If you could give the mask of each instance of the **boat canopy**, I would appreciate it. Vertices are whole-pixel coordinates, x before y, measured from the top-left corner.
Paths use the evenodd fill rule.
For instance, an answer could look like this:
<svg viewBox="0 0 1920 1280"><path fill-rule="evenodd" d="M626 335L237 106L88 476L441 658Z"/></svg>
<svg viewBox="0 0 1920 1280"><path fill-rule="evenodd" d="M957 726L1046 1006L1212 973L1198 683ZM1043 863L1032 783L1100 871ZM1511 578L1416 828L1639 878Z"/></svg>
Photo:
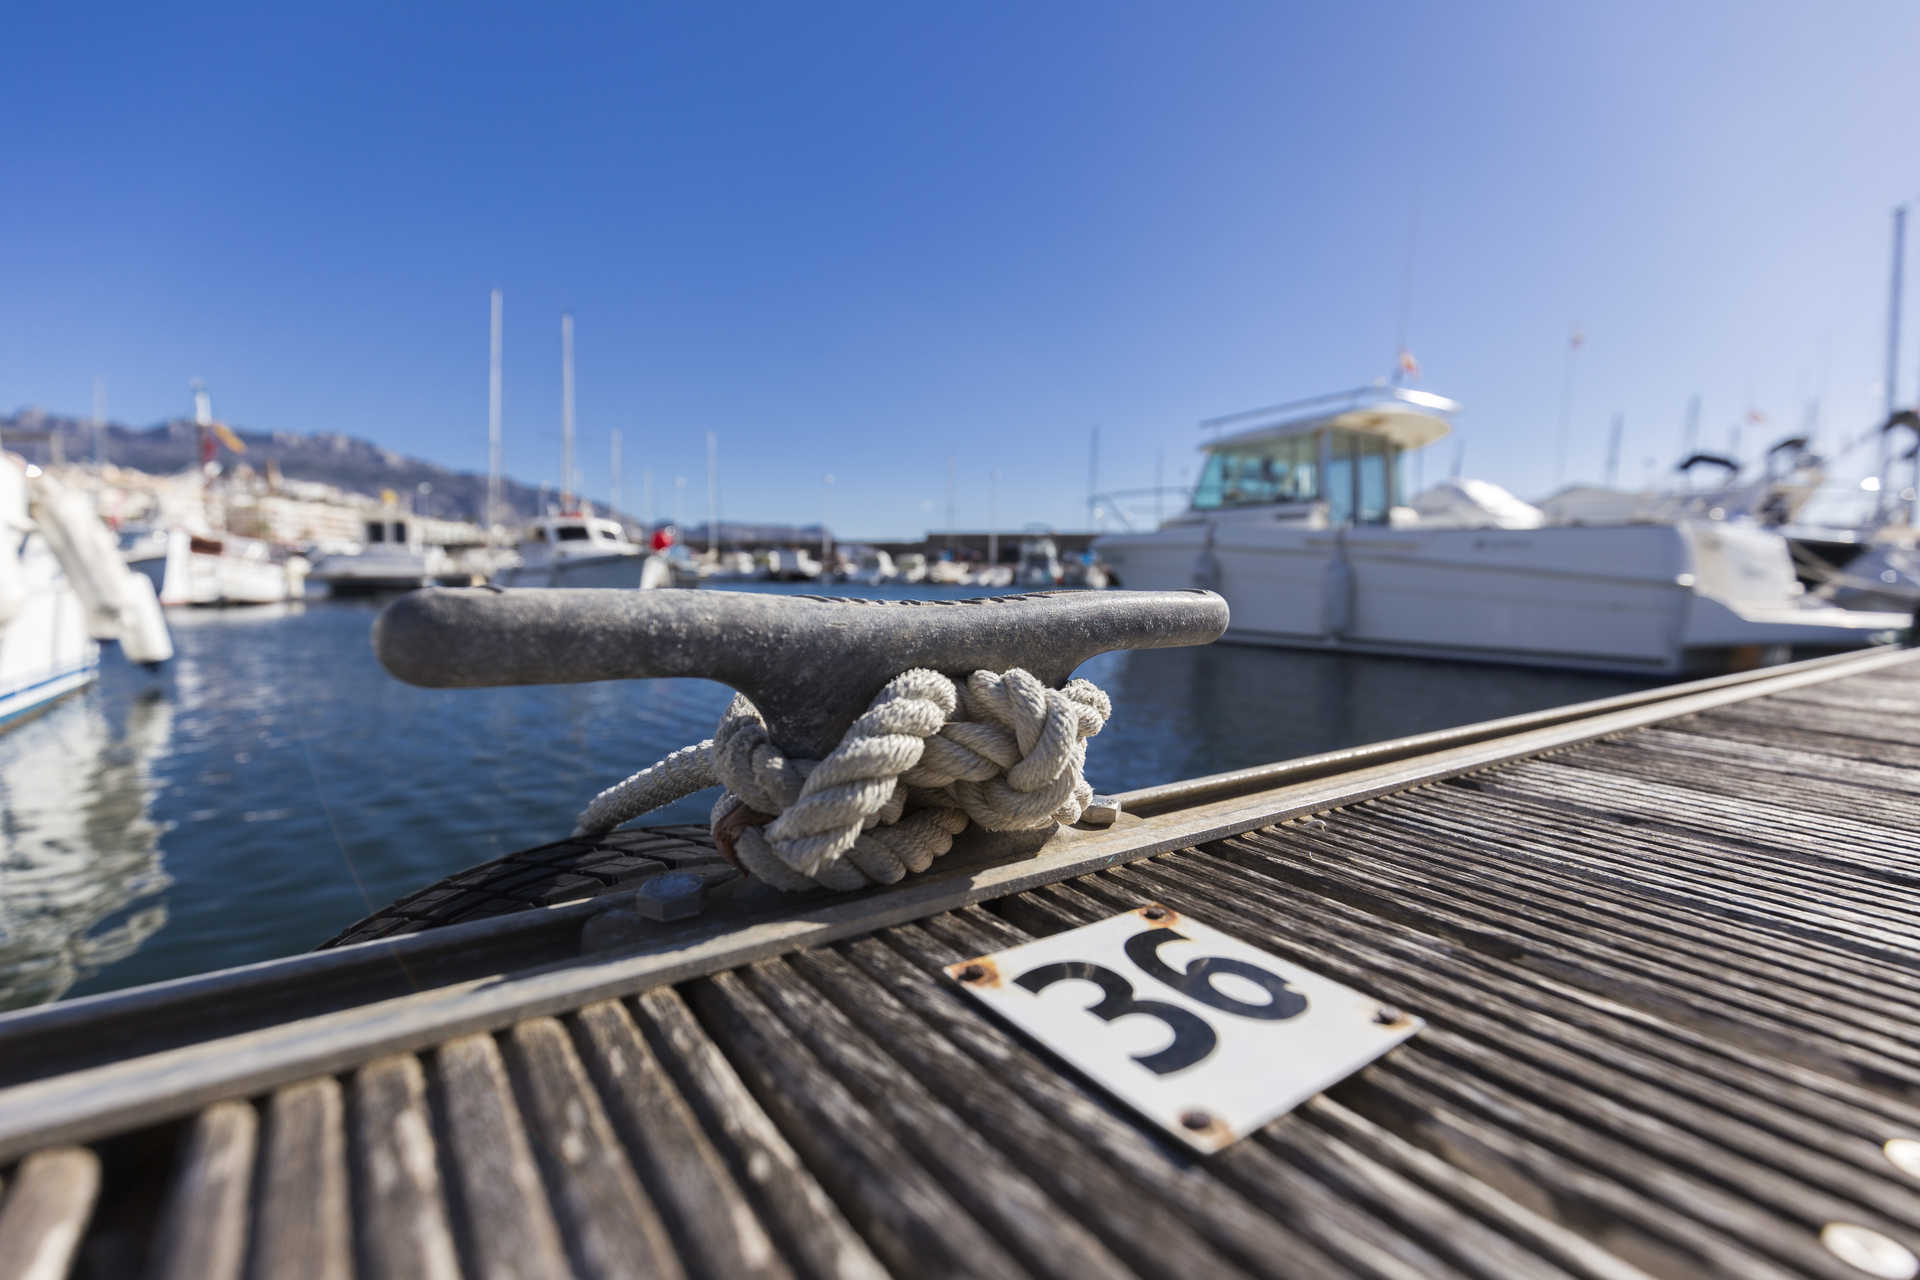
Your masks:
<svg viewBox="0 0 1920 1280"><path fill-rule="evenodd" d="M1420 448L1444 438L1451 431L1449 416L1458 411L1458 404L1444 397L1400 387L1372 386L1210 419L1201 423L1202 430L1232 430L1207 440L1204 449L1244 448L1303 436L1331 428L1380 438L1400 449Z"/></svg>

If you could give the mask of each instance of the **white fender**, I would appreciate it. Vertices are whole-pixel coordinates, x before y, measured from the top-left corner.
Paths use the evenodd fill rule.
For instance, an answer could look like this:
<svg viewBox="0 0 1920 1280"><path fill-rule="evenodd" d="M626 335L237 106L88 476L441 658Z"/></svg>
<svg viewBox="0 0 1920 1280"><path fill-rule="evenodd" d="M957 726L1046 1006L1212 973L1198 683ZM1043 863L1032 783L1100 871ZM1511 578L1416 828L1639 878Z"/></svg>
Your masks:
<svg viewBox="0 0 1920 1280"><path fill-rule="evenodd" d="M90 632L96 640L118 640L129 660L150 664L167 661L174 650L150 582L126 566L113 537L85 497L44 474L34 479L32 490L37 526L88 612Z"/></svg>
<svg viewBox="0 0 1920 1280"><path fill-rule="evenodd" d="M639 589L653 589L669 587L673 584L672 570L665 558L657 553L646 555L643 563Z"/></svg>
<svg viewBox="0 0 1920 1280"><path fill-rule="evenodd" d="M117 639L124 602L126 570L114 540L83 495L68 489L52 477L44 474L33 479L31 490L36 523L73 588L87 609L90 634L97 640Z"/></svg>
<svg viewBox="0 0 1920 1280"><path fill-rule="evenodd" d="M171 660L174 651L162 608L150 579L144 574L128 569L125 596L126 602L119 639L122 651L129 660L151 666Z"/></svg>

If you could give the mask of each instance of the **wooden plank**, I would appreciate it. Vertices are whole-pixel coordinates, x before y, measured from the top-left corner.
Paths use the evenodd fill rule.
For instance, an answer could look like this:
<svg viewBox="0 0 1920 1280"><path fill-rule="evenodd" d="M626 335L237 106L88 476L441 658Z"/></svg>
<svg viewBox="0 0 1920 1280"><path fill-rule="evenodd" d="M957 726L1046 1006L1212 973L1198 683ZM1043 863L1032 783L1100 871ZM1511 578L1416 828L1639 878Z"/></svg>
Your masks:
<svg viewBox="0 0 1920 1280"><path fill-rule="evenodd" d="M667 1226L687 1270L693 1274L782 1280L792 1274L754 1210L624 1007L616 1002L601 1002L582 1009L576 1018L580 1053L605 1103L610 1118L652 1197L667 1214Z"/></svg>
<svg viewBox="0 0 1920 1280"><path fill-rule="evenodd" d="M720 1047L708 1036L677 992L667 987L648 992L634 999L629 1009L645 1039L660 1060L668 1064L683 1095L695 1112L737 1184L753 1198L758 1218L775 1238L781 1258L798 1272L823 1279L883 1280L887 1273L746 1086Z"/></svg>
<svg viewBox="0 0 1920 1280"><path fill-rule="evenodd" d="M949 1001L957 998L936 975L916 973L895 957L904 981L878 982L844 955L815 951L798 955L790 962L832 1005L899 1063L899 1069L961 1119L971 1131L995 1146L1062 1203L1062 1210L1095 1234L1102 1244L1137 1272L1171 1274L1182 1268L1224 1277L1245 1274L1146 1186L1127 1179L1061 1122L1057 1110L1038 1108L1004 1085L1005 1071L990 1070L960 1051L939 1023L929 1024L914 1016L894 992L909 983L930 988ZM885 969L887 949L876 941L844 945L869 949L869 962ZM1162 1159L1160 1168L1171 1171L1174 1162Z"/></svg>
<svg viewBox="0 0 1920 1280"><path fill-rule="evenodd" d="M610 1277L642 1274L675 1280L683 1274L665 1229L632 1168L564 1028L555 1019L539 1018L517 1024L507 1036L508 1058L535 1138L534 1149L542 1166L575 1276Z"/></svg>
<svg viewBox="0 0 1920 1280"><path fill-rule="evenodd" d="M925 1169L873 1115L868 1098L855 1094L831 1074L735 973L724 973L689 984L688 998L695 1012L825 1189L884 1264L899 1273L930 1277L1019 1277L1029 1273L952 1195L948 1178Z"/></svg>
<svg viewBox="0 0 1920 1280"><path fill-rule="evenodd" d="M259 1183L259 1201L252 1244L251 1272L256 1276L301 1275L320 1280L347 1280L353 1273L345 1163L346 1147L341 1090L334 1078L324 1077L278 1090L268 1104Z"/></svg>
<svg viewBox="0 0 1920 1280"><path fill-rule="evenodd" d="M21 1163L0 1209L0 1276L24 1280L59 1280L69 1274L98 1194L101 1178L99 1162L92 1152L82 1148L58 1148L37 1153Z"/></svg>
<svg viewBox="0 0 1920 1280"><path fill-rule="evenodd" d="M438 1089L437 1106L452 1194L456 1197L466 1273L492 1280L567 1275L568 1261L497 1046L491 1036L472 1035L448 1042L435 1055L433 1072Z"/></svg>
<svg viewBox="0 0 1920 1280"><path fill-rule="evenodd" d="M807 981L793 963L775 961L742 971L743 982L813 1053L836 1081L867 1102L867 1113L926 1169L956 1174L945 1179L945 1193L991 1231L1035 1274L1065 1277L1126 1275L1129 1271L1082 1220L1063 1209L1017 1156L1009 1160L983 1133L947 1107Z"/></svg>
<svg viewBox="0 0 1920 1280"><path fill-rule="evenodd" d="M353 1177L361 1273L377 1280L459 1280L460 1264L447 1214L423 1070L413 1055L398 1055L372 1062L355 1074L352 1084L354 1106Z"/></svg>
<svg viewBox="0 0 1920 1280"><path fill-rule="evenodd" d="M1576 1166L1583 1164L1600 1180L1631 1192L1632 1200L1609 1191L1609 1199L1629 1215L1619 1226L1651 1239L1685 1237L1691 1250L1721 1254L1763 1249L1773 1260L1752 1259L1753 1275L1791 1269L1814 1275L1838 1275L1834 1259L1819 1247L1813 1231L1795 1227L1823 1209L1840 1211L1839 1220L1879 1224L1877 1215L1841 1201L1812 1184L1781 1176L1698 1138L1672 1142L1594 1089L1607 1078L1592 1071L1544 1095L1562 1101L1580 1098L1576 1116L1533 1104L1496 1080L1525 1083L1484 1036L1473 1043L1451 1035L1446 1026L1461 1018L1467 994L1450 983L1458 961L1413 969L1389 963L1377 917L1355 930L1352 912L1328 900L1265 892L1247 883L1202 877L1184 869L1155 867L1111 873L1123 885L1136 883L1177 907L1326 974L1429 1017L1428 1030L1354 1080L1365 1082L1391 1074L1457 1110L1470 1130L1520 1134L1527 1166L1558 1168L1562 1184L1576 1179ZM1657 1155L1648 1155L1607 1132L1616 1123L1633 1124L1636 1141L1656 1141ZM1333 1096L1351 1103L1352 1080ZM1714 1234L1681 1229L1690 1218ZM1472 1043L1473 1062L1456 1060ZM1433 984L1449 990L1445 1000L1436 997ZM1357 948L1347 939L1366 938Z"/></svg>
<svg viewBox="0 0 1920 1280"><path fill-rule="evenodd" d="M249 1200L258 1130L258 1115L250 1102L226 1100L207 1108L195 1119L169 1195L156 1250L153 1274L166 1280L230 1280L240 1274L250 1229Z"/></svg>
<svg viewBox="0 0 1920 1280"><path fill-rule="evenodd" d="M1010 940L974 930L959 914L848 944L845 954L967 1055L977 1075L1030 1105L1062 1135L1062 1151L1096 1163L1125 1184L1117 1204L1156 1229L1168 1215L1179 1225L1168 1228L1168 1238L1177 1245L1197 1234L1204 1243L1191 1254L1202 1273L1217 1274L1207 1260L1215 1256L1248 1273L1266 1275L1292 1267L1302 1274L1331 1274L1339 1269L1330 1257L1213 1176L1205 1161L1194 1161L1160 1142L1016 1036L976 1010L959 1004L943 986L945 966L1005 945ZM935 935L954 937L958 947Z"/></svg>

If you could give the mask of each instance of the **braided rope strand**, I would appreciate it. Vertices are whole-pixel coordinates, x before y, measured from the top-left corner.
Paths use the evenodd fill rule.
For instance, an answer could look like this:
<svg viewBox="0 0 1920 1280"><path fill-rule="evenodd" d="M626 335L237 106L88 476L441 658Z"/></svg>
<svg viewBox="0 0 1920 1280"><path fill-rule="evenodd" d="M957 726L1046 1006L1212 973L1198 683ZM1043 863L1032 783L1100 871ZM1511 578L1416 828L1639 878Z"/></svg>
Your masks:
<svg viewBox="0 0 1920 1280"><path fill-rule="evenodd" d="M746 873L786 892L817 888L848 890L895 882L930 866L970 824L997 831L1032 830L1078 821L1093 796L1083 776L1087 739L1101 731L1111 714L1111 700L1095 684L1079 678L1056 691L1022 668L999 673L975 671L961 687L934 670L910 669L888 683L823 761L790 758L771 741L765 722L747 698L736 695L712 739L680 750L597 795L577 821L575 835L602 833L709 786L726 787L710 818L718 839L726 823L733 853Z"/></svg>

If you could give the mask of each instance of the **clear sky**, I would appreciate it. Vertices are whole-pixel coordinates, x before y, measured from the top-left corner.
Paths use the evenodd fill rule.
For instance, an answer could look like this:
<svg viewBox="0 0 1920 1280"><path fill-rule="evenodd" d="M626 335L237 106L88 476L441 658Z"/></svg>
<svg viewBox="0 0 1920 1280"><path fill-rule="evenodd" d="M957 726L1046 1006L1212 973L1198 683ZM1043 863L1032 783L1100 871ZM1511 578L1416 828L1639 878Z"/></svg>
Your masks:
<svg viewBox="0 0 1920 1280"><path fill-rule="evenodd" d="M740 518L814 520L833 472L832 523L852 536L940 527L951 455L961 524L985 522L994 467L1001 523L1084 524L1090 429L1100 427L1103 489L1190 472L1198 418L1363 383L1391 371L1402 320L1426 388L1461 400L1465 469L1535 498L1551 486L1568 330L1578 324L1569 478L1598 476L1611 415L1626 415L1625 479L1674 461L1688 395L1703 396L1702 444L1722 447L1750 408L1767 416L1741 438L1750 458L1821 399L1828 447L1871 426L1880 410L1891 208L1920 194L1911 72L1920 44L1920 6L1898 4L873 4L461 6L16 4L8 7L0 120L0 403L86 413L94 376L106 378L113 420L142 424L189 411L188 379L206 378L219 416L244 427L349 432L450 465L485 469L487 291L505 291L507 469L533 484L559 477L559 314L575 313L580 467L590 496L606 496L608 431L624 431L629 508L648 466L663 495L684 475L689 518L704 511L704 432L719 433L724 512ZM1920 309L1901 360L1904 400L1920 385ZM1450 441L1421 464L1429 482L1453 464Z"/></svg>

